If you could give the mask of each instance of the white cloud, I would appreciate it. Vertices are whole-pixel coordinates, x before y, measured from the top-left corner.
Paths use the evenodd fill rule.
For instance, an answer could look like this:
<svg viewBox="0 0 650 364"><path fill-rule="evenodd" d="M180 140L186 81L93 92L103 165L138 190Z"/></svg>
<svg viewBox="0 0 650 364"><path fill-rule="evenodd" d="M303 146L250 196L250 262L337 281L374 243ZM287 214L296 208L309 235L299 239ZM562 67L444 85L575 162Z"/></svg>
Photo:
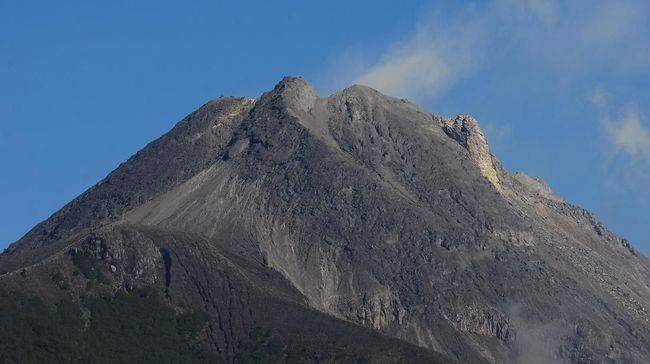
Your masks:
<svg viewBox="0 0 650 364"><path fill-rule="evenodd" d="M481 53L481 47L480 41L482 37L477 26L454 21L446 22L439 20L421 26L407 39L391 46L377 62L358 76L354 82L372 87L391 95L400 97L421 98L435 97L472 73L480 63Z"/></svg>
<svg viewBox="0 0 650 364"><path fill-rule="evenodd" d="M650 33L650 2L643 0L624 0L616 1L594 0L559 1L554 0L495 0L470 4L454 14L439 12L437 16L430 16L422 20L413 33L389 47L373 62L359 62L366 67L359 67L351 79L355 83L365 84L390 95L420 99L431 99L440 96L482 68L490 69L502 57L521 59L533 69L537 67L552 68L559 79L576 78L606 69L612 72L626 72L650 69L650 43L646 40Z"/></svg>
<svg viewBox="0 0 650 364"><path fill-rule="evenodd" d="M611 121L605 119L604 124L606 132L613 147L618 151L623 152L632 157L640 157L645 158L650 162L650 131L646 126L642 124L641 120L635 107L629 105L624 114L620 119Z"/></svg>
<svg viewBox="0 0 650 364"><path fill-rule="evenodd" d="M650 45L647 41L647 37L650 32L650 3L642 0L623 0L617 1L595 0L579 0L577 1L555 3L555 16L549 15L543 27L519 23L513 31L525 46L527 52L540 61L556 67L567 73L587 74L596 70L606 69L611 72L625 72L642 68L647 69L650 65Z"/></svg>
<svg viewBox="0 0 650 364"><path fill-rule="evenodd" d="M606 91L601 87L597 87L591 93L590 100L598 109L600 116L600 123L603 129L609 145L609 149L615 154L623 154L634 159L639 159L643 162L650 162L650 127L646 126L643 122L636 107L631 103L626 106L620 116L613 119L610 115Z"/></svg>

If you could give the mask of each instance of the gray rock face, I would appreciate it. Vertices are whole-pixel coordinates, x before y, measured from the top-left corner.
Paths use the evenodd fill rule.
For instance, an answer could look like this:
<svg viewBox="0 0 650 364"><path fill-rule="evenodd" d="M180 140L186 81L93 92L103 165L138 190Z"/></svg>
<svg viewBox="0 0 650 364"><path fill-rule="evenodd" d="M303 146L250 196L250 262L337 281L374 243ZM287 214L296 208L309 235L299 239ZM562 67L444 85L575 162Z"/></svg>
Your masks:
<svg viewBox="0 0 650 364"><path fill-rule="evenodd" d="M404 100L387 97L370 88L355 86L321 99L303 79L286 78L255 102L245 99L220 99L209 103L185 119L170 132L141 151L99 183L27 234L0 257L0 267L11 272L0 278L0 283L19 279L16 271L41 267L94 231L112 231L105 240L117 268L115 289L130 284L159 284L173 305L184 296L198 295L195 304L210 305L218 289L202 283L217 279L216 270L235 272L277 302L290 302L328 317L373 330L464 362L477 363L529 362L534 358L548 362L599 363L645 363L650 359L650 262L606 228L591 213L562 201L541 181L522 174L510 175L489 152L487 141L476 120L466 115L444 120ZM205 271L168 272L158 250L165 248L173 261L183 261L185 267L204 267ZM213 345L228 353L234 336L214 333ZM230 319L228 327L251 325L252 318ZM248 270L277 273L281 278L256 273L253 279ZM303 320L317 320L306 313Z"/></svg>

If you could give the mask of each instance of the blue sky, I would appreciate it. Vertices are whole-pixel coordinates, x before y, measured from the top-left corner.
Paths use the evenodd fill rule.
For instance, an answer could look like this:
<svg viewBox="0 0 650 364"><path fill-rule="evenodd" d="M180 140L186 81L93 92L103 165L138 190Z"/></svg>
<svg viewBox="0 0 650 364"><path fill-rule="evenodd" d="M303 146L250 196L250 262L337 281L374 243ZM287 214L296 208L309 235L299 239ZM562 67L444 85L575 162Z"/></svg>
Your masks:
<svg viewBox="0 0 650 364"><path fill-rule="evenodd" d="M543 177L562 198L595 212L609 227L648 255L650 249L650 41L650 2L639 0L600 1L506 0L464 2L386 1L250 1L246 2L200 1L177 3L161 1L5 1L0 1L0 248L4 247L106 175L137 150L172 127L181 118L208 100L223 95L256 96L272 87L284 75L302 75L323 95L353 83L364 83L391 95L409 98L434 113L450 117L460 113L475 115L488 135L492 150L509 170Z"/></svg>

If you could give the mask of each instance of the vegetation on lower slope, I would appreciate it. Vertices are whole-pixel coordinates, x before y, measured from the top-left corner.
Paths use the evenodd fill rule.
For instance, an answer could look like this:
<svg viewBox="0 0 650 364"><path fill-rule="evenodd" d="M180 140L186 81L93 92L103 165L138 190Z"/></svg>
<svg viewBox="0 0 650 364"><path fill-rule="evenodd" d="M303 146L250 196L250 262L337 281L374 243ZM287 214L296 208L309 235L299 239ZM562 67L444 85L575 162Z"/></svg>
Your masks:
<svg viewBox="0 0 650 364"><path fill-rule="evenodd" d="M137 290L133 292L119 292L112 297L90 299L81 306L66 299L59 302L54 313L38 298L28 297L16 292L0 292L0 363L41 363L46 362L69 363L75 362L98 363L166 363L219 362L220 358L203 348L198 337L207 324L207 317L199 312L178 316L158 299L157 295L148 290ZM84 311L90 314L88 321L84 320Z"/></svg>
<svg viewBox="0 0 650 364"><path fill-rule="evenodd" d="M203 311L194 312L178 315L161 300L153 290L138 289L131 292L119 291L113 296L87 299L80 305L68 299L59 300L54 309L45 305L40 298L27 296L19 292L0 290L0 363L42 363L46 362L67 363L222 363L225 359L208 349L203 342L210 317ZM336 346L333 342L305 341L295 337L278 335L265 328L256 327L239 343L231 361L238 364L273 363L374 363L383 364L404 362L404 354L393 353L388 346L385 352L373 352L369 349Z"/></svg>
<svg viewBox="0 0 650 364"><path fill-rule="evenodd" d="M364 364L368 363L383 364L395 364L402 363L406 360L402 355L388 351L384 352L360 354L351 350L347 352L344 347L337 350L328 350L322 347L310 347L303 342L299 345L291 344L291 338L281 338L273 335L271 331L258 327L251 331L246 339L240 341L237 354L234 359L235 364L255 364L259 363L272 364L288 364L345 363Z"/></svg>

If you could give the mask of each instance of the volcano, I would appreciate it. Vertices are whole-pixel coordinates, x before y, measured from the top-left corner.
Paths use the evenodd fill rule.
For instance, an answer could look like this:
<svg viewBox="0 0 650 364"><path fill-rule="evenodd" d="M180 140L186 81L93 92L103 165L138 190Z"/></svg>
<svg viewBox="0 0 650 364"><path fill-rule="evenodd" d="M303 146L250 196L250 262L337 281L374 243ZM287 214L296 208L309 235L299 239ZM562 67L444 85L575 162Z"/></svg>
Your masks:
<svg viewBox="0 0 650 364"><path fill-rule="evenodd" d="M507 171L490 152L487 141L476 120L464 114L450 119L437 116L408 101L387 96L367 87L357 85L321 98L302 78L285 77L270 91L256 99L225 97L210 101L178 123L171 131L146 146L102 180L15 242L0 257L0 302L5 312L0 357L3 361L186 362L417 363L650 363L650 261L605 227L593 214L558 197L542 179ZM47 325L65 327L64 335ZM9 319L10 312L22 313L20 318Z"/></svg>

